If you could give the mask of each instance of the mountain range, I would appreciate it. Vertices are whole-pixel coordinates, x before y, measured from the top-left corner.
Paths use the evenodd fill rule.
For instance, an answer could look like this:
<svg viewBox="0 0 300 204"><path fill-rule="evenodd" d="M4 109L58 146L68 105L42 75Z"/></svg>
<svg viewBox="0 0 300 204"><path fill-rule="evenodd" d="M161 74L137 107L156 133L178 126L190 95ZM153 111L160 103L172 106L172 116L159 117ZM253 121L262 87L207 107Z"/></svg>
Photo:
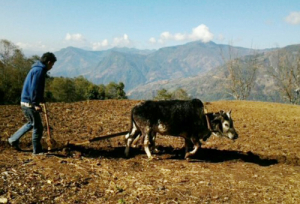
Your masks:
<svg viewBox="0 0 300 204"><path fill-rule="evenodd" d="M125 90L129 98L134 99L151 99L156 95L156 91L164 88L171 91L180 88L184 89L190 96L200 98L207 101L212 100L230 99L232 97L224 90L224 75L225 71L224 62L232 57L232 53L237 53L240 58L254 53L260 55L259 59L263 64L266 60L268 61L276 49L268 49L258 50L221 44L217 44L213 42L203 43L200 40L182 45L162 48L157 50L141 50L130 48L117 48L101 51L89 51L73 47L68 47L54 53L58 60L51 72L51 76L76 77L81 75L96 84L107 84L113 81L117 83L122 81L125 85ZM255 100L272 101L277 96L272 93L274 83L270 77L266 75L267 70L261 69L258 76L255 87L251 95L250 99ZM300 45L294 45L295 49L300 49Z"/></svg>

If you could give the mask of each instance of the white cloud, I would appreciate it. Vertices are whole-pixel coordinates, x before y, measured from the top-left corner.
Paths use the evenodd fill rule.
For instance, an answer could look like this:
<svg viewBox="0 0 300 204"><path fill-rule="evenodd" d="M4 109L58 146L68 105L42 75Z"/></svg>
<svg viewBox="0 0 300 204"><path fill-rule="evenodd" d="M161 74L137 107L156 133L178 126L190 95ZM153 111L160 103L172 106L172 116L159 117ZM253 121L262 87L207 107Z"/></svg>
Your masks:
<svg viewBox="0 0 300 204"><path fill-rule="evenodd" d="M151 44L155 44L156 43L156 39L153 37L152 36L149 40L149 41Z"/></svg>
<svg viewBox="0 0 300 204"><path fill-rule="evenodd" d="M31 43L32 44L28 43L18 42L15 44L20 48L26 50L32 50L43 51L47 49L47 46L42 43L43 42Z"/></svg>
<svg viewBox="0 0 300 204"><path fill-rule="evenodd" d="M83 35L79 33L73 34L67 33L65 39L65 40L70 41L85 41L85 39Z"/></svg>
<svg viewBox="0 0 300 204"><path fill-rule="evenodd" d="M93 50L97 50L108 49L114 47L129 47L133 45L133 42L132 42L127 34L125 34L121 37L117 37L112 40L112 43L108 43L110 42L106 39L100 42L96 42L92 43L91 44Z"/></svg>
<svg viewBox="0 0 300 204"><path fill-rule="evenodd" d="M106 39L104 40L103 40L101 44L102 44L103 47L107 47L108 45L108 40Z"/></svg>
<svg viewBox="0 0 300 204"><path fill-rule="evenodd" d="M92 43L92 49L95 50L99 50L105 48L109 46L109 43L107 39L103 40L102 42L98 42Z"/></svg>
<svg viewBox="0 0 300 204"><path fill-rule="evenodd" d="M162 32L160 36L162 40L168 40L173 38L173 36L168 32L163 32L163 34Z"/></svg>
<svg viewBox="0 0 300 204"><path fill-rule="evenodd" d="M295 25L300 24L300 12L291 12L285 19L285 20L287 23Z"/></svg>
<svg viewBox="0 0 300 204"><path fill-rule="evenodd" d="M132 45L132 43L129 38L127 34L125 34L121 37L118 37L114 38L112 43L111 46L114 47L120 47L129 46L131 43Z"/></svg>
<svg viewBox="0 0 300 204"><path fill-rule="evenodd" d="M213 39L213 35L209 30L209 29L206 25L202 24L194 28L193 28L191 33L189 34L179 33L173 34L167 31L164 32L160 34L160 38L157 40L154 38L153 37L149 39L149 42L152 44L158 43L163 44L167 42L168 41L191 41L200 40L205 43L210 41Z"/></svg>
<svg viewBox="0 0 300 204"><path fill-rule="evenodd" d="M186 39L187 38L186 34L177 33L174 35L174 39L177 41L182 41Z"/></svg>
<svg viewBox="0 0 300 204"><path fill-rule="evenodd" d="M213 39L213 35L209 30L209 29L206 25L202 24L198 26L199 27L194 28L192 33L189 38L193 40L200 40L204 42L205 43L211 41Z"/></svg>

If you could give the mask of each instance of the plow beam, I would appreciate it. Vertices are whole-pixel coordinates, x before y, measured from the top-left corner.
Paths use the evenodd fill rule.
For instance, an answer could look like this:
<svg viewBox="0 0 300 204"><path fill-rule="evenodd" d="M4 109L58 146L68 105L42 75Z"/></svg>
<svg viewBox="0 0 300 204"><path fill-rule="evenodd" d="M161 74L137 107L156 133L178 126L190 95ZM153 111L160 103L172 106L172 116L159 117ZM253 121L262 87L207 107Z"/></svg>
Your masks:
<svg viewBox="0 0 300 204"><path fill-rule="evenodd" d="M108 135L96 137L92 139L83 141L70 141L69 140L68 145L73 145L77 146L81 145L90 144L90 143L98 141L112 138L117 137L123 135L125 135L129 132L127 131L123 132L121 132Z"/></svg>

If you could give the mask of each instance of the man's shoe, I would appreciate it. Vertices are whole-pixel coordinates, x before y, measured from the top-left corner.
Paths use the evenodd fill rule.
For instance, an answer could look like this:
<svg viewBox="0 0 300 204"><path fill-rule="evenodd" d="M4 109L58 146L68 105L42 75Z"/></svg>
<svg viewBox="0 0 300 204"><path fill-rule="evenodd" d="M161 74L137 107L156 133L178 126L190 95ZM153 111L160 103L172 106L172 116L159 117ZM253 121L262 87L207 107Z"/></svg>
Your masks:
<svg viewBox="0 0 300 204"><path fill-rule="evenodd" d="M32 153L33 156L45 156L47 154L43 152L39 152L41 153Z"/></svg>
<svg viewBox="0 0 300 204"><path fill-rule="evenodd" d="M39 156L46 155L45 151L41 150L40 150L33 152L32 155L37 156Z"/></svg>
<svg viewBox="0 0 300 204"><path fill-rule="evenodd" d="M11 143L8 138L8 142L10 146L14 149L18 151L22 151L18 145L18 143Z"/></svg>

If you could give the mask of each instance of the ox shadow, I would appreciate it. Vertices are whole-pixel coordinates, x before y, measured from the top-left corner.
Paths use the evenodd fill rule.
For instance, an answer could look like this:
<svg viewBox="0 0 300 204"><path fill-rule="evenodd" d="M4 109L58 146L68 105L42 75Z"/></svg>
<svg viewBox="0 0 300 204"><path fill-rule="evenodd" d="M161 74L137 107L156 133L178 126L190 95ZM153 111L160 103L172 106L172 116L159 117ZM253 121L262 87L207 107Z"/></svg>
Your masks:
<svg viewBox="0 0 300 204"><path fill-rule="evenodd" d="M206 149L202 148L192 157L191 156L190 162L199 162L220 163L228 161L237 162L243 161L241 162L253 163L262 166L268 166L280 163L277 159L269 158L261 158L261 156L255 154L249 151L250 152L244 152L225 150L210 149ZM184 153L185 155L185 150L183 149L177 149L179 150L174 150L172 151L176 154L169 159L172 159L183 158Z"/></svg>
<svg viewBox="0 0 300 204"><path fill-rule="evenodd" d="M254 154L251 152L242 152L226 150L209 149L205 149L201 148L189 161L192 162L199 162L220 163L228 161L237 162L244 162L253 163L262 166L268 166L280 163L277 159L271 158L262 158L258 155ZM74 146L69 150L81 152L82 156L93 158L112 158L116 159L121 158L126 158L124 154L125 147L114 147L102 149L98 149L88 148L80 146ZM158 146L160 152L157 154L152 154L159 159L167 159L184 160L185 150L184 148L176 149L172 147ZM129 159L134 157L143 155L147 157L142 147L137 148L131 148L130 155Z"/></svg>

